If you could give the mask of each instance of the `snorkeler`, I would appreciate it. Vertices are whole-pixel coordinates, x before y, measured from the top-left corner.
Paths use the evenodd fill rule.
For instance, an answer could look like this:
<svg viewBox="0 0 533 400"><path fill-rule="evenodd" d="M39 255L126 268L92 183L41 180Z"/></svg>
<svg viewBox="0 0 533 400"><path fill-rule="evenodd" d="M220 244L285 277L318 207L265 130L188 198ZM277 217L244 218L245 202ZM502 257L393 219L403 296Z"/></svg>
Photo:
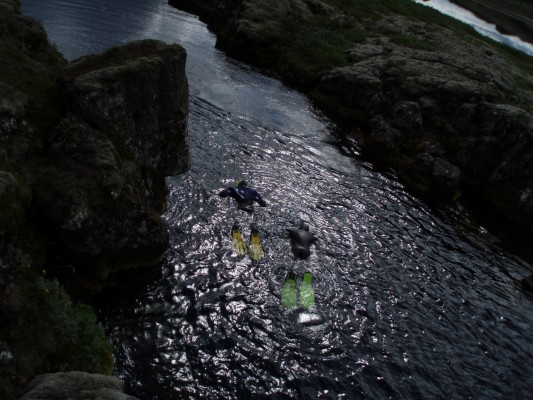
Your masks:
<svg viewBox="0 0 533 400"><path fill-rule="evenodd" d="M237 208L252 215L252 219L250 241L250 257L254 260L259 260L263 257L264 253L258 229L254 221L254 202L263 207L267 206L267 203L255 189L248 187L246 181L240 179L234 187L229 187L218 193L221 198L232 197L236 202ZM235 220L231 230L233 245L238 255L243 256L246 252L246 245L242 237L240 227Z"/></svg>
<svg viewBox="0 0 533 400"><path fill-rule="evenodd" d="M301 221L298 229L288 228L285 231L283 237L290 239L291 245L291 249L295 259L306 259L311 255L310 246L312 244L317 245L318 238L314 234L309 232L309 226L305 222Z"/></svg>

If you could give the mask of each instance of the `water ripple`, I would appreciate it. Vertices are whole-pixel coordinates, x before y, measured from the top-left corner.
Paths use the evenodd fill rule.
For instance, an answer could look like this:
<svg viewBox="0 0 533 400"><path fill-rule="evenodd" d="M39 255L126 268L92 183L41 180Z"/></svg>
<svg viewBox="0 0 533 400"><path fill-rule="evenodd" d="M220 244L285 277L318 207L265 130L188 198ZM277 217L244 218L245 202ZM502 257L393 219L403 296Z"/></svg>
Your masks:
<svg viewBox="0 0 533 400"><path fill-rule="evenodd" d="M24 0L23 5L42 19L52 39L70 58L133 38L154 37L169 42L180 42L187 48L190 103L191 168L188 173L168 179L168 210L164 216L172 240L158 277L144 280L138 271L141 288L128 296L107 299L106 325L115 347L115 373L127 382L127 392L146 400L186 399L301 398L362 399L526 398L533 384L532 372L526 368L531 357L530 335L533 321L533 302L521 290L516 280L533 267L504 253L486 231L475 224L464 209L434 210L406 192L393 175L376 172L367 164L352 157L358 154L356 142L336 140L344 134L303 98L280 83L230 59L214 49L215 39L196 18L169 8L165 1L120 1L110 5L101 1L51 2L44 8L34 1ZM263 194L269 206L258 210L259 226L265 248L265 257L259 264L232 253L229 231L235 218L241 222L245 236L249 235L249 217L239 214L230 201L219 198L216 192L244 177ZM292 269L300 279L304 271L313 272L316 307L309 312L281 307L279 294L287 271ZM288 241L280 237L286 227L296 226L303 218L319 238L319 245L307 261L293 261Z"/></svg>

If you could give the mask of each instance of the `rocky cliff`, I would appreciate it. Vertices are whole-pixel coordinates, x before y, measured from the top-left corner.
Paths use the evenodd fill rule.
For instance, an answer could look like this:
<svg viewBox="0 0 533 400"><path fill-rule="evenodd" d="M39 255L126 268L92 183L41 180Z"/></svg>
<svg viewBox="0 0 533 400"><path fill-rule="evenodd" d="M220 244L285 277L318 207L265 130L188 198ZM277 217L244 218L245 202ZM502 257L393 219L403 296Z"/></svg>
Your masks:
<svg viewBox="0 0 533 400"><path fill-rule="evenodd" d="M166 206L166 193L165 176L183 173L188 167L187 123L188 109L188 88L185 73L185 51L178 45L170 46L155 40L130 43L110 50L101 55L88 56L74 61L66 67L59 78L58 91L61 110L67 115L48 132L45 144L46 158L35 179L34 205L41 211L35 215L47 229L47 246L59 259L50 261L50 266L71 264L87 273L88 278L100 279L119 268L153 264L159 260L167 246L168 235L160 217Z"/></svg>
<svg viewBox="0 0 533 400"><path fill-rule="evenodd" d="M352 133L365 156L380 165L394 168L403 182L412 190L433 202L448 204L463 196L475 203L474 211L485 209L484 223L490 224L498 218L502 237L511 232L520 232L518 236L529 235L533 232L533 117L530 112L533 101L532 58L482 38L468 27L430 9L406 0L374 2L354 1L346 3L328 0L281 0L274 3L266 0L207 0L201 3L188 0L170 0L173 6L199 14L218 34L217 45L234 56L278 74L287 82L307 92L323 109L355 126Z"/></svg>
<svg viewBox="0 0 533 400"><path fill-rule="evenodd" d="M111 349L92 309L78 301L100 290L107 276L116 270L158 263L167 247L169 236L160 216L167 206L165 177L187 171L189 161L187 136L188 85L185 73L186 52L182 47L151 40L135 42L111 49L102 54L84 57L69 64L49 42L42 26L32 19L21 16L19 0L0 0L0 321L0 399L19 398L21 388L35 375L43 372L77 370L110 374L112 364Z"/></svg>

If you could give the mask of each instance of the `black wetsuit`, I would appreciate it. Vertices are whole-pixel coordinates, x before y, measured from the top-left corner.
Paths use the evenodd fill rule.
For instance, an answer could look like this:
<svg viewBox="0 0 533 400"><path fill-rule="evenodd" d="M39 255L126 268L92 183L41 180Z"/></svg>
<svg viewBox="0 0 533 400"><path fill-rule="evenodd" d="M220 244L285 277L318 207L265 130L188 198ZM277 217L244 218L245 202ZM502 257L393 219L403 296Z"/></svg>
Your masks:
<svg viewBox="0 0 533 400"><path fill-rule="evenodd" d="M253 203L257 202L260 206L265 207L267 204L262 198L257 191L251 188L245 186L236 188L234 187L229 187L223 190L219 194L219 196L224 198L229 196L235 199L237 203L238 208L249 213L253 213L254 210Z"/></svg>
<svg viewBox="0 0 533 400"><path fill-rule="evenodd" d="M300 229L285 229L291 242L291 249L295 257L295 258L304 259L308 258L310 255L310 245L319 239L313 234L306 230Z"/></svg>

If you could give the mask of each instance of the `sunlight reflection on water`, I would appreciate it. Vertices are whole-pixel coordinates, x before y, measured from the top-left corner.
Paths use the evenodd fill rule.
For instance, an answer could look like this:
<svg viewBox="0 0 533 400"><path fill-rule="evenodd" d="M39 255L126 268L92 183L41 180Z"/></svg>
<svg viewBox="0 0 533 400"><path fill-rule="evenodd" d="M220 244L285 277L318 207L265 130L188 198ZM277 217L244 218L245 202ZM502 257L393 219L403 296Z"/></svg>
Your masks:
<svg viewBox="0 0 533 400"><path fill-rule="evenodd" d="M168 7L165 0L116 0L110 9L107 0L48 1L45 8L36 0L24 0L28 8L43 19L53 41L72 58L88 51L95 52L122 41L151 36L170 42L179 42L188 50L187 71L190 87L190 119L191 171L168 179L169 199L166 216L172 245L154 283L148 282L136 296L107 299L106 327L115 346L115 373L126 381L128 392L142 399L159 400L179 399L318 398L380 399L449 398L524 398L531 385L531 375L523 366L529 361L532 306L516 286L516 276L523 276L529 266L496 250L479 244L485 237L473 231L457 231L455 220L469 220L465 212L435 211L406 192L393 176L378 173L365 163L345 154L356 154L355 144L341 152L333 134L336 128L303 97L275 80L259 74L214 49L215 38L196 18ZM216 196L216 191L244 177L263 194L270 205L260 213L265 259L256 265L232 252L229 230L237 213L230 203ZM297 309L288 310L280 305L280 290L288 269L300 277L305 269L312 272L316 301L314 310L324 322ZM320 246L307 261L293 262L287 241L279 239L284 227L296 225L303 218L319 236ZM87 42L89 32L99 40Z"/></svg>

